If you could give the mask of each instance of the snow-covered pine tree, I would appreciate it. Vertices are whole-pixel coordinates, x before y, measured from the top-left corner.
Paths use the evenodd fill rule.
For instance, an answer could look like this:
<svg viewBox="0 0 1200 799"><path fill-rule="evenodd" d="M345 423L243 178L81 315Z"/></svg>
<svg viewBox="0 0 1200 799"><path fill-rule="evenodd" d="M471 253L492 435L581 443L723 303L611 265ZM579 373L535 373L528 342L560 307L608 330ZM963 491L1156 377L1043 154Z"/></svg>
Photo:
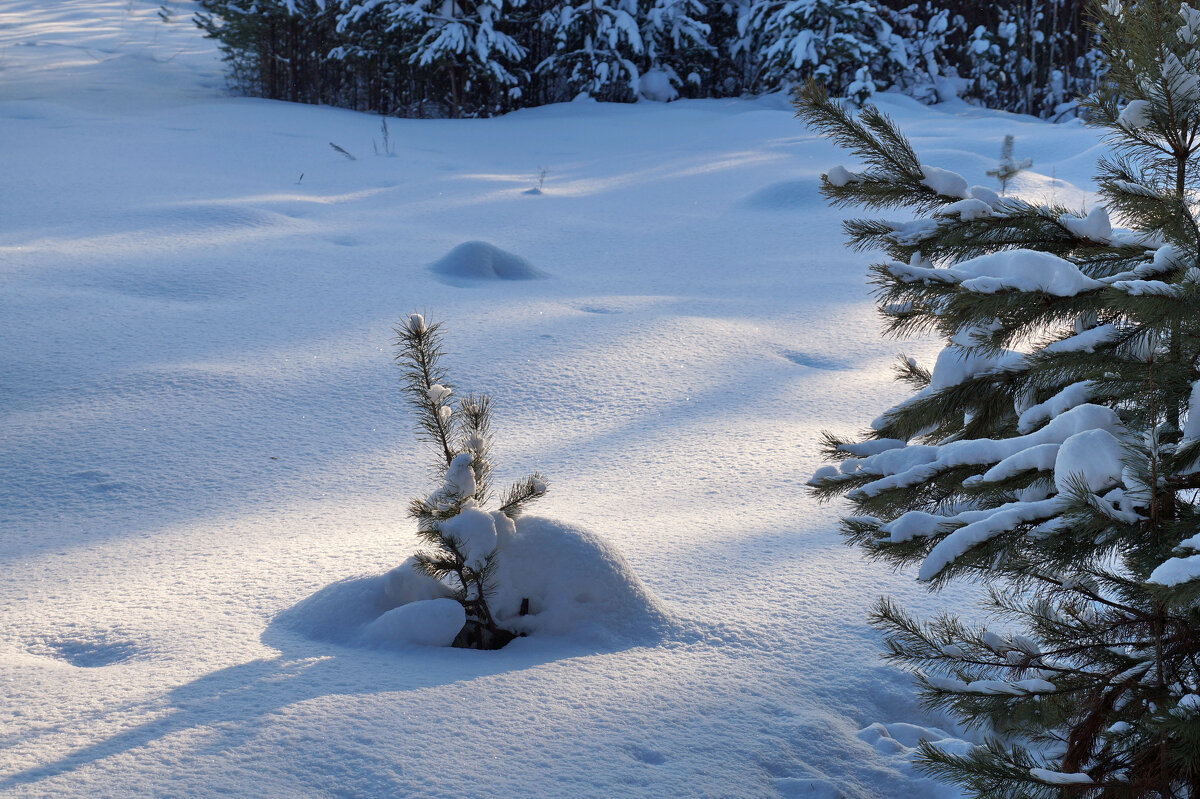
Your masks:
<svg viewBox="0 0 1200 799"><path fill-rule="evenodd" d="M912 3L896 9L884 3L879 9L883 21L891 28L891 32L902 41L906 54L906 68L898 57L890 59L897 65L891 85L924 103L934 103L953 97L956 89L953 69L949 63L952 50L947 44L947 37L951 29L951 17L949 11L930 0L923 3Z"/></svg>
<svg viewBox="0 0 1200 799"><path fill-rule="evenodd" d="M396 358L403 370L402 387L416 413L420 437L432 444L436 452L436 470L442 486L427 497L412 500L409 513L418 523L418 537L428 547L415 555L417 570L446 583L465 609L467 622L453 646L484 649L500 648L515 636L496 624L487 601L494 591L492 581L496 566L496 549L501 535L515 535L514 519L532 502L546 494L546 480L537 472L513 484L501 499L497 511L483 510L491 497L492 402L486 394L468 394L454 400L454 390L442 365L441 323L428 324L422 315L413 313L396 329L398 350Z"/></svg>
<svg viewBox="0 0 1200 799"><path fill-rule="evenodd" d="M668 99L664 95L686 94L690 96L700 96L710 81L717 51L708 41L712 28L703 20L707 12L705 4L700 0L653 0L641 18L641 35L645 50L645 67L642 71L642 94L657 99ZM645 86L647 76L655 77L666 86Z"/></svg>
<svg viewBox="0 0 1200 799"><path fill-rule="evenodd" d="M565 0L545 11L540 21L542 30L554 40L554 50L536 68L551 85L549 91L558 100L569 100L582 93L603 101L630 101L637 98L640 74L636 61L645 50L640 31L637 0Z"/></svg>
<svg viewBox="0 0 1200 799"><path fill-rule="evenodd" d="M731 54L735 59L744 52L755 66L751 88L759 92L772 91L816 79L835 94L841 94L855 81L863 82L860 70L864 67L881 86L891 85L893 73L908 67L904 43L883 20L878 7L867 0L753 0L738 22L739 37Z"/></svg>
<svg viewBox="0 0 1200 799"><path fill-rule="evenodd" d="M489 114L509 109L520 92L518 85L523 79L522 61L526 52L514 37L505 15L505 0L391 0L381 3L376 0L353 0L339 17L339 31L360 27L367 32L381 29L390 34L398 34L397 41L423 89L423 100L443 103L450 116ZM519 0L508 5L521 5Z"/></svg>
<svg viewBox="0 0 1200 799"><path fill-rule="evenodd" d="M968 623L951 614L919 621L890 601L881 599L872 621L885 632L887 659L914 672L926 703L988 733L987 743L960 755L922 744L918 766L981 797L1200 798L1200 435L1200 227L1195 212L1200 176L1200 13L1174 0L1141 0L1128 8L1109 0L1097 16L1110 69L1106 85L1088 105L1093 121L1106 131L1114 154L1099 163L1098 185L1106 204L1084 215L998 195L955 174L923 164L893 122L869 106L856 119L812 85L798 103L799 116L857 154L865 170L831 169L821 187L834 204L913 211L915 221L852 220L845 224L853 247L883 249L888 260L872 268L886 328L893 334L940 333L948 343L931 369L902 358L898 375L918 391L874 421L871 431L857 441L828 436L827 453L841 464L820 469L811 482L819 497L847 496L855 512L843 521L844 535L870 557L918 568L918 578L934 589L956 579L986 584L988 623ZM1108 211L1134 229L1112 230Z"/></svg>
<svg viewBox="0 0 1200 799"><path fill-rule="evenodd" d="M962 44L962 74L972 80L966 96L985 105L1050 118L1074 111L1070 101L1090 90L1096 80L1099 66L1092 36L1081 21L1084 4L1078 0L1023 0L1013 3L996 3L973 0L963 4L964 22L971 27Z"/></svg>
<svg viewBox="0 0 1200 799"><path fill-rule="evenodd" d="M748 50L743 44L745 37L739 34L739 26L748 13L753 0L711 0L707 5L703 21L711 29L707 40L716 52L706 85L708 96L736 96L746 91L753 76L754 63Z"/></svg>
<svg viewBox="0 0 1200 799"><path fill-rule="evenodd" d="M250 95L299 102L321 102L339 95L344 79L340 70L330 69L328 54L335 45L335 13L332 2L327 6L326 0L259 0L248 5L236 0L201 0L193 20L206 36L217 40L230 71L231 82L236 89Z"/></svg>

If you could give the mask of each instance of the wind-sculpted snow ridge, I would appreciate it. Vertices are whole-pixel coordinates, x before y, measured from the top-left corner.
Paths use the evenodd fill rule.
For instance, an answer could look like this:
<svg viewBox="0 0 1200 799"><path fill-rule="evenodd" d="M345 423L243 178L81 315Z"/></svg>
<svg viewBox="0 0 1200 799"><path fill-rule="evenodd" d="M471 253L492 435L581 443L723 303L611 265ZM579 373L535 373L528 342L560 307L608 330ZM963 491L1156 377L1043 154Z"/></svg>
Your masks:
<svg viewBox="0 0 1200 799"><path fill-rule="evenodd" d="M539 517L521 517L514 523L502 514L489 514L496 518L497 594L489 599L497 624L527 637L558 637L609 645L653 643L675 626L667 609L653 596L617 550L603 538L583 528ZM418 645L448 646L465 623L463 611L444 584L415 571L413 558L385 574L344 580L327 586L276 617L275 624L312 639L356 647L392 649Z"/></svg>

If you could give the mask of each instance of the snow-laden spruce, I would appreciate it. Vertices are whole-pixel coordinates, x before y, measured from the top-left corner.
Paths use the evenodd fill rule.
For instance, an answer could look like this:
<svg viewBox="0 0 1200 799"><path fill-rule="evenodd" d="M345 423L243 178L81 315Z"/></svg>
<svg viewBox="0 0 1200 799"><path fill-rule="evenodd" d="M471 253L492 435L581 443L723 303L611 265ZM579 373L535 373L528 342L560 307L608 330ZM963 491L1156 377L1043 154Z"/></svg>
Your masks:
<svg viewBox="0 0 1200 799"><path fill-rule="evenodd" d="M864 167L830 169L821 189L833 203L914 211L917 219L847 221L853 247L880 249L887 257L871 269L886 328L895 335L938 333L947 343L931 368L902 357L898 376L917 390L880 416L860 441L828 436L826 453L838 464L818 470L810 483L821 497L846 496L855 510L842 524L846 537L872 557L916 567L916 577L934 588L961 579L987 583L998 629L969 627L951 615L922 623L884 599L873 620L886 632L889 659L914 671L929 705L1006 736L964 755L923 748L922 767L983 797L1058 797L1065 784L1078 796L1200 796L1200 735L1191 710L1169 713L1200 686L1200 512L1200 367L1200 231L1191 200L1200 182L1200 56L1190 42L1200 30L1198 13L1172 0L1151 0L1129 15L1113 0L1102 15L1106 52L1125 54L1110 65L1112 84L1089 102L1094 121L1106 130L1116 155L1099 163L1102 205L1085 212L998 196L949 171L922 163L902 135L879 111L868 107L856 118L812 85L798 105L801 117L855 153ZM1112 218L1130 222L1135 230L1114 229Z"/></svg>
<svg viewBox="0 0 1200 799"><path fill-rule="evenodd" d="M536 70L552 85L560 87L559 93L571 97L582 95L595 99L612 101L637 99L640 82L640 72L636 62L645 50L638 22L638 8L635 0L583 0L579 2L566 2L544 12L540 19L540 27L549 34L554 50L537 65Z"/></svg>

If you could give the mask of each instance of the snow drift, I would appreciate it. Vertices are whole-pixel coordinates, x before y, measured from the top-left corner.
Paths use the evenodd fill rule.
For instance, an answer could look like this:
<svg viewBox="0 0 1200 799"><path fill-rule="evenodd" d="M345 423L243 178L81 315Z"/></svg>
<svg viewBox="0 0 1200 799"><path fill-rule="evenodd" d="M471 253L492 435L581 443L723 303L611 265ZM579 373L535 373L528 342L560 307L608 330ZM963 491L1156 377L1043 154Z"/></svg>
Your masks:
<svg viewBox="0 0 1200 799"><path fill-rule="evenodd" d="M613 644L659 639L670 624L670 614L642 583L619 552L601 537L583 528L535 516L517 519L514 531L498 541L497 594L489 601L498 624L526 636L559 636ZM466 621L462 609L443 583L415 572L412 558L386 574L347 579L328 586L278 615L273 624L311 639L355 647L395 649L413 646L448 646ZM520 613L528 599L527 615Z"/></svg>
<svg viewBox="0 0 1200 799"><path fill-rule="evenodd" d="M526 259L483 241L469 241L457 246L440 259L430 265L430 269L446 282L456 285L465 282L496 280L529 280L549 277Z"/></svg>

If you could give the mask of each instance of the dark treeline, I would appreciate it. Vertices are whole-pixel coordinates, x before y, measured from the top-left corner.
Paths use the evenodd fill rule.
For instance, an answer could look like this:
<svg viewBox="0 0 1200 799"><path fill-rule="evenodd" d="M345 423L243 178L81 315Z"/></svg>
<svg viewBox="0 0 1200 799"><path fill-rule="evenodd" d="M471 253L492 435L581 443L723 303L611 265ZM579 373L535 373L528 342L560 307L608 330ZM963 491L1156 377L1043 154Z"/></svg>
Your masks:
<svg viewBox="0 0 1200 799"><path fill-rule="evenodd" d="M836 94L862 99L877 90L898 89L928 103L956 95L988 106L1049 117L1071 114L1074 98L1089 91L1096 75L1096 61L1080 0L1028 0L1004 4L983 1L902 3L890 0L482 0L201 0L197 23L221 44L235 88L251 95L412 117L489 116L519 108L569 100L584 94L605 101L737 96L777 91L815 77Z"/></svg>

